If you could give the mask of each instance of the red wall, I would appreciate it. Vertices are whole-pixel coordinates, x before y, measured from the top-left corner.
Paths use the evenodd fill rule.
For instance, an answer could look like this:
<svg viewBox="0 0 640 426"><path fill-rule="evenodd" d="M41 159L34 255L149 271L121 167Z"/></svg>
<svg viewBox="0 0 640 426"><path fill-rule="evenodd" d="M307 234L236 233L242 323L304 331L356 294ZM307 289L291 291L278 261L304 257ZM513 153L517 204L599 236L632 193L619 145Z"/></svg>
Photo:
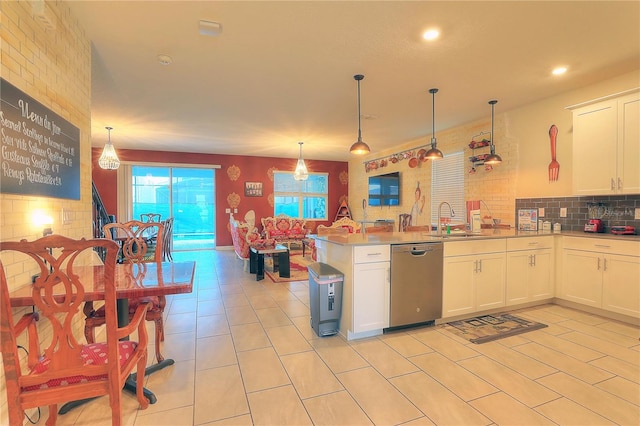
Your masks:
<svg viewBox="0 0 640 426"><path fill-rule="evenodd" d="M280 158L171 152L130 150L117 150L120 161L142 162L147 163L220 165L215 171L216 203L216 245L221 246L232 246L231 237L228 226L228 215L224 210L233 207L230 203L230 195L234 193L240 197L237 206L238 212L233 216L241 221L248 210L254 210L256 214L256 225L261 229L260 218L273 215L273 207L269 201L273 192L273 182L269 175L274 170L294 171L297 160ZM313 230L319 223L330 224L342 200L348 200L348 162L305 160L309 172L324 172L329 174L328 221L319 221L309 222L307 227ZM104 170L96 164L103 148L92 148L92 177L108 213L116 215L117 211L117 172ZM263 197L244 197L244 185L246 181L263 183ZM239 171L239 175L234 181L230 175L231 170Z"/></svg>

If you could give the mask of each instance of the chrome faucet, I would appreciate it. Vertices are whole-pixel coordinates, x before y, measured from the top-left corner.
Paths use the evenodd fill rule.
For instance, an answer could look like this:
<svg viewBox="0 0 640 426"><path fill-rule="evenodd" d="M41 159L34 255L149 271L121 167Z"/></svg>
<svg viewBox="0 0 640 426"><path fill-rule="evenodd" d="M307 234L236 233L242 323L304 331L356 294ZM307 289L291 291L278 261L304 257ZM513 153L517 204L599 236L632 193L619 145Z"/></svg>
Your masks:
<svg viewBox="0 0 640 426"><path fill-rule="evenodd" d="M442 206L446 204L449 208L450 212L450 217L455 217L455 213L451 206L448 202L441 202L438 208L437 225L437 235L442 235L441 216L441 210Z"/></svg>

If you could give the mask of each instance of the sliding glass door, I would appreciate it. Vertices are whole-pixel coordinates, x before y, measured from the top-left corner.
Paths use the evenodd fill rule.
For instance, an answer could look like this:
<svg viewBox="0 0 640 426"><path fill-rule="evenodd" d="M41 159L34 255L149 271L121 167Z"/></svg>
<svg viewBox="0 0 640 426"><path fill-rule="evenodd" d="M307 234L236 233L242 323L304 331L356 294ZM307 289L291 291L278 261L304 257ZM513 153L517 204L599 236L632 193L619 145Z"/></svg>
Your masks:
<svg viewBox="0 0 640 426"><path fill-rule="evenodd" d="M174 240L173 244L174 250L210 249L215 247L215 180L214 169L208 169L144 166L134 166L132 168L132 219L140 220L140 214L151 213L160 213L163 219L174 217L173 236Z"/></svg>

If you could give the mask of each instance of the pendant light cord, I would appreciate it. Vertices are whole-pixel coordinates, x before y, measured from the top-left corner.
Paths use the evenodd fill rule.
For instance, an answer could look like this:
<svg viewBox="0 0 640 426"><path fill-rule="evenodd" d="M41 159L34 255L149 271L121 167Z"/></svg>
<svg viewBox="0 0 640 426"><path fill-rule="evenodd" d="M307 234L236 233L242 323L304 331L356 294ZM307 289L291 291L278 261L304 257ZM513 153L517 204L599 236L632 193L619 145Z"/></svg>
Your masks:
<svg viewBox="0 0 640 426"><path fill-rule="evenodd" d="M357 86L358 106L358 141L361 141L362 137L361 136L361 118L360 99L360 83L361 79L357 79Z"/></svg>

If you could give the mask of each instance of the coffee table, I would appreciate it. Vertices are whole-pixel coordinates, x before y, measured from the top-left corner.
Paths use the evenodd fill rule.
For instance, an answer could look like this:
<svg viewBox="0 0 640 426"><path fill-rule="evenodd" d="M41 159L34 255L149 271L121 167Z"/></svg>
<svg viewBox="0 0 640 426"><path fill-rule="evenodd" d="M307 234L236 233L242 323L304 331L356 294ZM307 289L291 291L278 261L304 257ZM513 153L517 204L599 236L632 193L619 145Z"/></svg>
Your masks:
<svg viewBox="0 0 640 426"><path fill-rule="evenodd" d="M264 280L264 255L268 254L273 256L274 264L274 272L278 271L280 277L285 278L290 278L290 261L289 250L286 246L277 244L273 247L260 248L254 247L250 247L250 273L256 273L256 281Z"/></svg>

